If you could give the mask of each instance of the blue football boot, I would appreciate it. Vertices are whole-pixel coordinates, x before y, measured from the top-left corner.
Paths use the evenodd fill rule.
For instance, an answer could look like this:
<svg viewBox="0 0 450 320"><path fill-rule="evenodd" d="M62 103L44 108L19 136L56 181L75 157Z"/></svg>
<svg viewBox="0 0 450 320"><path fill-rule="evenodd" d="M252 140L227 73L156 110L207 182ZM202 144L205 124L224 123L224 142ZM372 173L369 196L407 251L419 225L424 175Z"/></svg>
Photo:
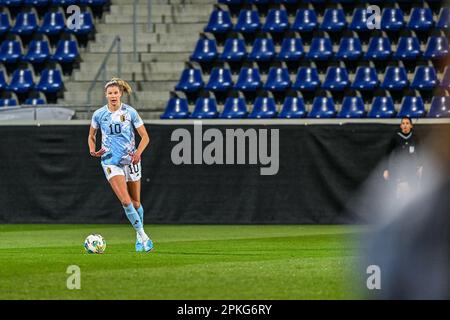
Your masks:
<svg viewBox="0 0 450 320"><path fill-rule="evenodd" d="M144 250L144 246L137 238L135 245L136 252L143 252Z"/></svg>
<svg viewBox="0 0 450 320"><path fill-rule="evenodd" d="M143 245L145 252L150 252L153 248L153 243L151 239L147 239L149 240L145 241L145 243L143 243Z"/></svg>

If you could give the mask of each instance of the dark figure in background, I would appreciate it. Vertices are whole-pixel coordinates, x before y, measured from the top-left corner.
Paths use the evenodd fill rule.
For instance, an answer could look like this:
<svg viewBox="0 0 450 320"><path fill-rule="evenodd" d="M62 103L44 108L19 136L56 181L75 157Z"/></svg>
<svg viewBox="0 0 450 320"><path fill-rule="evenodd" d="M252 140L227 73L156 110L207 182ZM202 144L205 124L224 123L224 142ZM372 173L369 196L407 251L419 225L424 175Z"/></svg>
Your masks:
<svg viewBox="0 0 450 320"><path fill-rule="evenodd" d="M401 121L400 128L394 136L390 144L389 153L388 169L384 171L383 176L386 181L390 181L395 189L396 198L400 199L401 198L407 197L418 189L422 175L423 168L420 153L419 141L413 131L413 125L411 119L408 117L403 117Z"/></svg>

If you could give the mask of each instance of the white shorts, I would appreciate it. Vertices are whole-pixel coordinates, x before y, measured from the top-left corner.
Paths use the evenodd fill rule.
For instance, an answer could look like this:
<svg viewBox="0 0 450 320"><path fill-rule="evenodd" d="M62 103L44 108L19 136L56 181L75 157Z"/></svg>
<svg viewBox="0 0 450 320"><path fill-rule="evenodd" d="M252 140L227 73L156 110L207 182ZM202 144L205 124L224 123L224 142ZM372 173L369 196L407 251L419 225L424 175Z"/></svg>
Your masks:
<svg viewBox="0 0 450 320"><path fill-rule="evenodd" d="M120 166L114 165L106 165L102 164L103 170L106 177L108 181L113 177L118 175L122 175L125 176L126 182L133 181L139 181L141 178L141 162L138 163L134 165L133 164Z"/></svg>

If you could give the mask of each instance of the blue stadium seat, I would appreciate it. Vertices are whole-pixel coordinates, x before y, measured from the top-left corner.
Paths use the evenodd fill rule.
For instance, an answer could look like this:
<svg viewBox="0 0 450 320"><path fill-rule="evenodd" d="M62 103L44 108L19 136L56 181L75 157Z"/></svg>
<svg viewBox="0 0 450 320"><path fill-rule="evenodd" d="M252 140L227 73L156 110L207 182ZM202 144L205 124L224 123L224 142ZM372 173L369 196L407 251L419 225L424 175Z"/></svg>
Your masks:
<svg viewBox="0 0 450 320"><path fill-rule="evenodd" d="M315 9L304 9L302 8L297 10L296 14L295 19L291 27L291 30L303 32L308 32L312 31L316 29L318 25L317 18L317 16L314 10Z"/></svg>
<svg viewBox="0 0 450 320"><path fill-rule="evenodd" d="M296 4L297 2L297 0L274 0L274 3L277 4Z"/></svg>
<svg viewBox="0 0 450 320"><path fill-rule="evenodd" d="M29 69L25 69L19 68L21 69L17 69L13 72L11 81L7 89L7 90L11 91L15 93L24 93L28 92L32 89L33 89L35 84L34 83L33 71Z"/></svg>
<svg viewBox="0 0 450 320"><path fill-rule="evenodd" d="M224 33L231 30L232 29L232 25L231 16L229 12L224 10L219 9L215 9L211 14L207 25L204 30L205 32L218 33Z"/></svg>
<svg viewBox="0 0 450 320"><path fill-rule="evenodd" d="M307 59L318 60L326 60L330 59L333 55L333 49L331 41L329 37L313 37L311 43L310 49L306 56Z"/></svg>
<svg viewBox="0 0 450 320"><path fill-rule="evenodd" d="M360 41L358 37L341 37L339 48L335 56L336 60L355 60L359 59L362 54L362 46Z"/></svg>
<svg viewBox="0 0 450 320"><path fill-rule="evenodd" d="M1 43L0 50L0 62L6 63L8 64L18 62L22 55L22 45L21 41L18 39L16 40L6 40Z"/></svg>
<svg viewBox="0 0 450 320"><path fill-rule="evenodd" d="M204 84L202 77L202 75L201 70L192 68L188 68L188 69L183 70L179 81L175 87L175 90L186 92L195 92L202 88Z"/></svg>
<svg viewBox="0 0 450 320"><path fill-rule="evenodd" d="M50 46L48 40L32 40L29 44L27 53L22 58L23 61L26 61L34 64L38 64L43 63L49 59L51 55Z"/></svg>
<svg viewBox="0 0 450 320"><path fill-rule="evenodd" d="M450 116L450 96L434 96L432 99L429 114L428 112L428 117L439 118L449 118Z"/></svg>
<svg viewBox="0 0 450 320"><path fill-rule="evenodd" d="M246 1L250 4L260 5L264 5L268 4L271 0L248 0ZM243 2L245 2L245 0L240 0Z"/></svg>
<svg viewBox="0 0 450 320"><path fill-rule="evenodd" d="M43 7L47 6L50 2L50 0L24 0L23 3L24 5L28 5L36 7Z"/></svg>
<svg viewBox="0 0 450 320"><path fill-rule="evenodd" d="M247 56L246 47L244 39L234 38L228 38L225 42L223 52L220 54L219 59L223 61L239 61L243 60Z"/></svg>
<svg viewBox="0 0 450 320"><path fill-rule="evenodd" d="M28 95L24 102L25 105L30 105L37 106L47 104L47 100L45 95L44 94L44 93L37 91L31 91Z"/></svg>
<svg viewBox="0 0 450 320"><path fill-rule="evenodd" d="M425 90L432 90L438 85L438 81L436 72L433 66L416 66L414 73L413 79L410 86L412 89Z"/></svg>
<svg viewBox="0 0 450 320"><path fill-rule="evenodd" d="M394 103L391 97L389 96L376 96L373 100L371 109L368 114L369 119L370 118L390 118L394 117L396 112L395 109Z"/></svg>
<svg viewBox="0 0 450 320"><path fill-rule="evenodd" d="M395 59L404 60L412 60L417 59L421 55L420 44L420 43L417 37L412 36L410 37L400 37L397 45L397 49L393 56Z"/></svg>
<svg viewBox="0 0 450 320"><path fill-rule="evenodd" d="M79 56L78 44L76 40L59 40L56 46L55 53L51 56L51 60L56 61L60 63L71 63L75 61Z"/></svg>
<svg viewBox="0 0 450 320"><path fill-rule="evenodd" d="M11 28L10 32L16 34L23 36L21 35L30 35L34 33L34 32L38 30L38 19L35 10L31 10L33 11L25 12L21 12L17 15L14 26Z"/></svg>
<svg viewBox="0 0 450 320"><path fill-rule="evenodd" d="M369 91L375 89L378 85L378 76L375 67L365 66L360 66L356 69L354 81L351 85L351 89L353 89L365 91Z"/></svg>
<svg viewBox="0 0 450 320"><path fill-rule="evenodd" d="M61 91L64 87L62 73L58 68L47 68L42 70L40 79L38 83L34 89L41 91L45 93L55 93Z"/></svg>
<svg viewBox="0 0 450 320"><path fill-rule="evenodd" d="M405 96L402 100L400 110L397 116L398 117L400 118L405 117L416 118L423 117L425 114L425 107L423 102L422 97L418 96L419 97L411 96Z"/></svg>
<svg viewBox="0 0 450 320"><path fill-rule="evenodd" d="M285 37L282 42L280 51L276 58L278 59L276 60L287 61L296 61L300 59L304 56L304 50L302 40L301 38L295 38Z"/></svg>
<svg viewBox="0 0 450 320"><path fill-rule="evenodd" d="M398 66L388 66L385 71L383 78L383 80L380 86L382 89L395 90L400 90L404 88L408 85L408 79L406 71L404 67Z"/></svg>
<svg viewBox="0 0 450 320"><path fill-rule="evenodd" d="M339 118L364 118L366 114L364 102L362 98L363 97L355 96L345 96L343 100L341 109L337 116Z"/></svg>
<svg viewBox="0 0 450 320"><path fill-rule="evenodd" d="M349 84L349 79L347 69L344 67L329 66L327 69L324 82L323 81L322 88L324 89L334 91L341 91L345 89Z"/></svg>
<svg viewBox="0 0 450 320"><path fill-rule="evenodd" d="M327 8L324 13L323 20L319 27L320 30L333 32L338 31L342 31L346 26L346 20L344 10L339 8Z"/></svg>
<svg viewBox="0 0 450 320"><path fill-rule="evenodd" d="M291 84L291 81L289 76L289 72L287 68L279 67L271 67L269 70L266 82L263 86L264 90L277 91L283 91L289 88Z"/></svg>
<svg viewBox="0 0 450 320"><path fill-rule="evenodd" d="M244 33L251 33L256 31L260 29L261 25L259 15L257 10L241 10L239 14L237 22L233 29L234 31Z"/></svg>
<svg viewBox="0 0 450 320"><path fill-rule="evenodd" d="M249 118L255 118L259 119L270 118L275 118L277 114L276 106L275 101L272 97L257 97L255 100L253 108L250 114L249 113Z"/></svg>
<svg viewBox="0 0 450 320"><path fill-rule="evenodd" d="M1 68L0 71L0 91L5 90L7 90L6 89L8 85L7 84L7 73L5 69L3 68Z"/></svg>
<svg viewBox="0 0 450 320"><path fill-rule="evenodd" d="M75 5L79 4L79 0L50 0L52 1L52 5L59 6L66 6Z"/></svg>
<svg viewBox="0 0 450 320"><path fill-rule="evenodd" d="M336 111L334 101L332 97L328 97L316 96L313 101L311 110L309 114L308 115L309 118L334 118L336 115Z"/></svg>
<svg viewBox="0 0 450 320"><path fill-rule="evenodd" d="M445 8L441 8L439 15L438 20L436 24L436 28L446 30L450 29L450 7L443 7Z"/></svg>
<svg viewBox="0 0 450 320"><path fill-rule="evenodd" d="M434 22L433 21L433 14L430 8L413 7L410 14L410 18L407 24L407 28L416 31L423 31L428 30L433 27Z"/></svg>
<svg viewBox="0 0 450 320"><path fill-rule="evenodd" d="M76 35L86 35L94 31L94 25L92 13L91 14L90 10L86 10L86 11L81 12L79 17L80 21L80 23L79 28L73 29L66 28L68 32L72 33Z"/></svg>
<svg viewBox="0 0 450 320"><path fill-rule="evenodd" d="M188 118L189 116L189 110L188 103L187 99L176 97L178 96L172 96L168 101L163 115L161 115L161 119L181 119Z"/></svg>
<svg viewBox="0 0 450 320"><path fill-rule="evenodd" d="M317 68L313 67L310 67L303 66L299 67L295 82L292 86L292 89L306 91L311 91L316 89L320 86L320 82L319 75Z"/></svg>
<svg viewBox="0 0 450 320"><path fill-rule="evenodd" d="M248 60L253 61L261 62L262 61L268 61L272 60L275 56L276 55L275 50L275 46L272 39L270 38L258 38L260 37L256 38L253 44L252 50L248 56Z"/></svg>
<svg viewBox="0 0 450 320"><path fill-rule="evenodd" d="M280 9L270 9L267 15L265 22L262 27L263 32L282 32L288 29L289 28L288 15L286 10Z"/></svg>
<svg viewBox="0 0 450 320"><path fill-rule="evenodd" d="M23 0L3 0L2 3L3 1L2 5L9 7L17 7L23 4Z"/></svg>
<svg viewBox="0 0 450 320"><path fill-rule="evenodd" d="M202 119L206 119L217 118L219 113L218 114L217 104L215 98L205 98L201 97L196 100L195 106L190 118Z"/></svg>
<svg viewBox="0 0 450 320"><path fill-rule="evenodd" d="M0 98L0 107L17 106L18 104L18 103L17 99L13 98Z"/></svg>
<svg viewBox="0 0 450 320"><path fill-rule="evenodd" d="M219 3L228 5L232 4L230 5L236 4L240 4L244 3L245 0L218 0Z"/></svg>
<svg viewBox="0 0 450 320"><path fill-rule="evenodd" d="M198 40L195 48L193 53L190 57L190 60L200 62L204 61L206 62L210 62L216 59L218 55L217 46L215 39L209 39L205 37L203 37Z"/></svg>
<svg viewBox="0 0 450 320"><path fill-rule="evenodd" d="M55 35L59 34L63 31L65 30L65 18L64 14L61 10L57 10L59 11L46 12L44 16L43 21L41 25L38 29L38 32L48 35Z"/></svg>
<svg viewBox="0 0 450 320"><path fill-rule="evenodd" d="M307 113L304 101L302 97L299 97L287 96L284 101L281 111L278 116L280 118L302 118L306 117Z"/></svg>
<svg viewBox="0 0 450 320"><path fill-rule="evenodd" d="M221 67L214 67L211 72L210 77L208 82L205 86L205 89L208 90L216 92L221 92L226 91L231 88L232 88L233 85L232 76L230 69Z"/></svg>
<svg viewBox="0 0 450 320"><path fill-rule="evenodd" d="M382 30L391 31L397 31L404 27L404 19L402 10L399 8L384 8L381 15L381 28Z"/></svg>
<svg viewBox="0 0 450 320"><path fill-rule="evenodd" d="M10 31L11 25L11 20L8 12L0 12L0 36L4 35L5 34Z"/></svg>
<svg viewBox="0 0 450 320"><path fill-rule="evenodd" d="M255 91L261 87L262 86L260 74L258 69L256 68L243 67L240 71L238 77L238 78L234 87L237 90L243 91L244 92Z"/></svg>
<svg viewBox="0 0 450 320"><path fill-rule="evenodd" d="M87 5L91 7L97 7L105 5L108 1L109 0L79 0L80 4L83 5Z"/></svg>
<svg viewBox="0 0 450 320"><path fill-rule="evenodd" d="M368 16L370 16L367 12L365 8L355 8L353 12L352 20L349 26L349 29L353 31L365 31L369 30L367 24L367 20Z"/></svg>
<svg viewBox="0 0 450 320"><path fill-rule="evenodd" d="M245 98L243 97L228 97L225 102L223 111L220 115L219 117L225 119L246 118L248 114Z"/></svg>
<svg viewBox="0 0 450 320"><path fill-rule="evenodd" d="M425 59L438 59L443 58L447 56L449 52L449 46L447 38L444 36L432 36L428 38L428 39L425 51L423 55Z"/></svg>
<svg viewBox="0 0 450 320"><path fill-rule="evenodd" d="M450 69L447 65L447 67L445 67L443 74L442 79L439 84L440 87L446 89L450 89Z"/></svg>
<svg viewBox="0 0 450 320"><path fill-rule="evenodd" d="M364 57L365 59L372 60L385 60L389 58L391 54L391 44L389 38L385 37L376 36L370 38L367 51Z"/></svg>

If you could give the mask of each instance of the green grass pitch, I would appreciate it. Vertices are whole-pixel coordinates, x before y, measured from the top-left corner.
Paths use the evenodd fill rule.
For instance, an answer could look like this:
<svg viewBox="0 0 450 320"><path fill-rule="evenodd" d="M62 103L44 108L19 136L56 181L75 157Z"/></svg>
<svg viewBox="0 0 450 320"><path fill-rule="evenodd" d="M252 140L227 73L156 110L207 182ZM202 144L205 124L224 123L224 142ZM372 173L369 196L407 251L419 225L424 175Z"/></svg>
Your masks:
<svg viewBox="0 0 450 320"><path fill-rule="evenodd" d="M358 226L233 225L147 225L146 230L154 240L155 248L151 253L134 253L135 233L129 225L38 225L0 225L0 299L348 299L358 297L351 286L352 268L357 260L357 236L360 230ZM101 233L107 241L105 254L87 254L83 246L84 238L91 233ZM66 272L69 265L78 265L81 271L81 290L69 290L66 285L69 276Z"/></svg>

